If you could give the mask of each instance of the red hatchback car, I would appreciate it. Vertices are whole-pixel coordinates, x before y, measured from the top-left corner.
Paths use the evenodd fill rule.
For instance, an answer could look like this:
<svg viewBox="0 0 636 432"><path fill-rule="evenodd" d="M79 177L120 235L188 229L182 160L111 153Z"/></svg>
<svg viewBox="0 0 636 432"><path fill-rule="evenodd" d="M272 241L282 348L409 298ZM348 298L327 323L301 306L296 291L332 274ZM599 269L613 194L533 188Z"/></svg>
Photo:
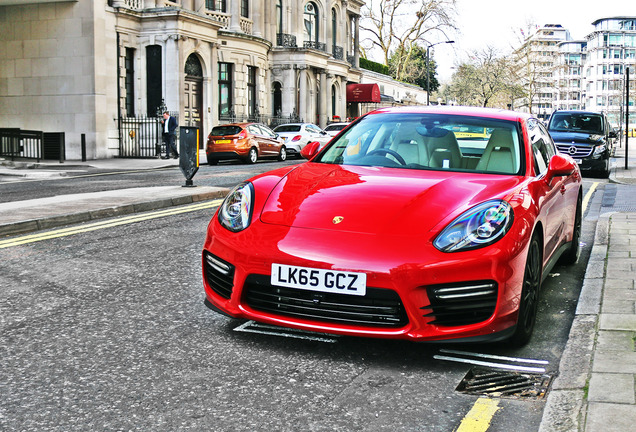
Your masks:
<svg viewBox="0 0 636 432"><path fill-rule="evenodd" d="M425 341L507 341L521 346L529 340L534 327L541 283L558 259L568 264L578 260L582 213L582 183L578 166L569 156L558 154L547 130L537 118L511 111L458 107L413 107L379 109L359 119L345 132L320 151L318 143L309 144L302 152L310 161L257 176L231 190L209 224L202 257L206 306L230 316L299 329L345 335ZM477 133L455 135L455 131L481 130Z"/></svg>

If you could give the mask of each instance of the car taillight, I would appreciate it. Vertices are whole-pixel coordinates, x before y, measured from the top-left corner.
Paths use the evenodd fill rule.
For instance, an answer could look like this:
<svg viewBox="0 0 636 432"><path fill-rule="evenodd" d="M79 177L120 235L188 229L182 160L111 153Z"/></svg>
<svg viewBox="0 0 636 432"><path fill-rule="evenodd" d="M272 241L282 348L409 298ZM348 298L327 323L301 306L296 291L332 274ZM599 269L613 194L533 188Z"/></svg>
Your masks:
<svg viewBox="0 0 636 432"><path fill-rule="evenodd" d="M238 134L238 138L241 139L246 139L248 136L246 131L244 130L243 130Z"/></svg>
<svg viewBox="0 0 636 432"><path fill-rule="evenodd" d="M292 142L301 140L302 136L301 135L298 135L294 136L292 140L291 140Z"/></svg>

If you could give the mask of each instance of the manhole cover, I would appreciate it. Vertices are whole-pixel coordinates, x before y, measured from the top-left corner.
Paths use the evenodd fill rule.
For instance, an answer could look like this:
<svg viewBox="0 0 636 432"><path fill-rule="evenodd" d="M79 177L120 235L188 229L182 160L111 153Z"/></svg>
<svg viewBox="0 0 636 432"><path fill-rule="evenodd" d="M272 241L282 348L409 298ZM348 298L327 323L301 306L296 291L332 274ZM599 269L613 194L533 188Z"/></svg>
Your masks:
<svg viewBox="0 0 636 432"><path fill-rule="evenodd" d="M455 390L462 393L474 395L484 395L492 397L503 397L525 399L541 399L545 397L552 380L554 376L547 374L537 375L503 371L481 368L473 368L467 374Z"/></svg>

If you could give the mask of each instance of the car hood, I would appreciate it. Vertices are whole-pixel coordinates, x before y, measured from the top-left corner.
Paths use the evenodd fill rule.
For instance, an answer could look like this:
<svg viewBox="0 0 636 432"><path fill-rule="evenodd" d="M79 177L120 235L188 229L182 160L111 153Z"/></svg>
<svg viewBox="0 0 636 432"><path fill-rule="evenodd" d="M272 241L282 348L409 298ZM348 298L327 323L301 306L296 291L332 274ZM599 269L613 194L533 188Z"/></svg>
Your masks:
<svg viewBox="0 0 636 432"><path fill-rule="evenodd" d="M263 223L294 227L376 234L416 236L432 231L439 231L454 218L469 208L489 199L506 196L522 181L523 177L389 168L346 166L317 163L305 163L287 174L273 188L262 209L260 218Z"/></svg>
<svg viewBox="0 0 636 432"><path fill-rule="evenodd" d="M597 145L604 140L604 136L599 134L595 134L572 132L560 132L550 131L550 134L555 142L555 143L576 144Z"/></svg>

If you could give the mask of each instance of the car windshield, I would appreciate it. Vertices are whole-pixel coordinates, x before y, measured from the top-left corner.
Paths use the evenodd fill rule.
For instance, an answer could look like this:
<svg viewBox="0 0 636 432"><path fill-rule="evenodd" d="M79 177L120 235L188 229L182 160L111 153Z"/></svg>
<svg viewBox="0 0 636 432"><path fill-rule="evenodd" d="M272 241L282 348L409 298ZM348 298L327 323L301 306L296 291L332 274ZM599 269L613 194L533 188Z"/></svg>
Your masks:
<svg viewBox="0 0 636 432"><path fill-rule="evenodd" d="M212 128L211 135L214 136L221 136L234 135L239 134L242 130L243 129L239 126L233 125L224 125L220 126L217 126Z"/></svg>
<svg viewBox="0 0 636 432"><path fill-rule="evenodd" d="M595 134L603 134L603 119L601 115L585 113L554 113L549 125L549 130L559 132L573 132Z"/></svg>
<svg viewBox="0 0 636 432"><path fill-rule="evenodd" d="M285 132L296 132L300 131L300 125L280 125L273 130L278 133Z"/></svg>
<svg viewBox="0 0 636 432"><path fill-rule="evenodd" d="M352 165L392 167L399 168L518 174L521 168L521 146L516 122L482 117L424 113L381 113L369 115L363 118L326 149L316 160L317 162Z"/></svg>

